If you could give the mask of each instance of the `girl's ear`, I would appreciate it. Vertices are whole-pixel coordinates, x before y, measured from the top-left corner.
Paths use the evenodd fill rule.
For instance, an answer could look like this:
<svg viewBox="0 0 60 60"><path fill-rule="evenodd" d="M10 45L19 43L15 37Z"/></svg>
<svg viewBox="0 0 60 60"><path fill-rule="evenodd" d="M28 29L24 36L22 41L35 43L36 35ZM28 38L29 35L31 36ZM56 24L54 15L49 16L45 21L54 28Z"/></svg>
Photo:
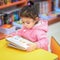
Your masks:
<svg viewBox="0 0 60 60"><path fill-rule="evenodd" d="M36 17L35 20L36 22L39 21L39 17Z"/></svg>
<svg viewBox="0 0 60 60"><path fill-rule="evenodd" d="M36 17L34 23L35 21L35 23L39 21L39 17Z"/></svg>
<svg viewBox="0 0 60 60"><path fill-rule="evenodd" d="M36 21L39 20L39 17L36 17L35 19Z"/></svg>

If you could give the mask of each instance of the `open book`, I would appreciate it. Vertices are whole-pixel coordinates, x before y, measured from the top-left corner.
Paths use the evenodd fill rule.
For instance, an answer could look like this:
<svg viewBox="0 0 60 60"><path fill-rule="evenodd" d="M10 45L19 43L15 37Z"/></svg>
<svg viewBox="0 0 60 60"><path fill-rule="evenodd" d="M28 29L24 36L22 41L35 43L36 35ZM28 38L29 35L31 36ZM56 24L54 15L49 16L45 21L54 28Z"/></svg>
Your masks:
<svg viewBox="0 0 60 60"><path fill-rule="evenodd" d="M18 49L25 50L29 47L29 44L33 44L34 43L30 41L23 38L19 36L12 36L14 37L9 37L5 39L8 41L8 46L10 46Z"/></svg>

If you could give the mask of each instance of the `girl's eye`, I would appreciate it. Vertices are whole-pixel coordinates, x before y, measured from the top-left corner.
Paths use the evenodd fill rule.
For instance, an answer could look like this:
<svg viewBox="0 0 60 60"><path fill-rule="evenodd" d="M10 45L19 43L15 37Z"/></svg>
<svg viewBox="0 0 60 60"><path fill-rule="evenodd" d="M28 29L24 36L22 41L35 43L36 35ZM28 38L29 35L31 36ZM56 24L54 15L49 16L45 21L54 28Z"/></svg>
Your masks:
<svg viewBox="0 0 60 60"><path fill-rule="evenodd" d="M25 23L23 22L22 22L23 24Z"/></svg>

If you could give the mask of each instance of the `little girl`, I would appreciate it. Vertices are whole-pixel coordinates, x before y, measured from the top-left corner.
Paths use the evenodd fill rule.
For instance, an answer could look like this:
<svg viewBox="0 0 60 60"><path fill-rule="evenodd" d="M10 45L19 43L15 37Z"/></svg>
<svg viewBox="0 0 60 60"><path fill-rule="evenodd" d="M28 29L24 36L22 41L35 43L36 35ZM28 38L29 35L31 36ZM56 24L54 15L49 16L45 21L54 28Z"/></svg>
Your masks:
<svg viewBox="0 0 60 60"><path fill-rule="evenodd" d="M22 23L23 27L15 32L16 33L10 34L13 36L18 35L29 40L33 42L35 44L30 44L29 46L31 47L27 48L27 51L31 51L39 48L46 50L48 50L48 41L47 34L48 28L48 24L46 20L41 20L38 16L39 12L37 8L36 10L36 5L30 5L23 7L21 10L20 17L21 15Z"/></svg>

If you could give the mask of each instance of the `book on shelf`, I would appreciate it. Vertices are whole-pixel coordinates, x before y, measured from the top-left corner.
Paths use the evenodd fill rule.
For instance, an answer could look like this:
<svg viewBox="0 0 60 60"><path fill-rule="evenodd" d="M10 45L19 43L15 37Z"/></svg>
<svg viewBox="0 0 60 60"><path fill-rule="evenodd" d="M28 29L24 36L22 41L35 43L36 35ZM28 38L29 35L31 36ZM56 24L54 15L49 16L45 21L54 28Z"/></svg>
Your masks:
<svg viewBox="0 0 60 60"><path fill-rule="evenodd" d="M14 37L10 37L6 38L7 43L8 41L8 46L22 50L27 50L27 49L29 46L29 44L33 44L34 43L26 39L19 36L12 36Z"/></svg>
<svg viewBox="0 0 60 60"><path fill-rule="evenodd" d="M0 0L0 6L11 3L19 1L20 0Z"/></svg>
<svg viewBox="0 0 60 60"><path fill-rule="evenodd" d="M2 26L4 24L3 19L3 14L0 14L0 26Z"/></svg>
<svg viewBox="0 0 60 60"><path fill-rule="evenodd" d="M42 1L40 2L39 3L40 8L39 11L40 9L40 14L47 14L49 9L48 8L48 2L46 1Z"/></svg>

